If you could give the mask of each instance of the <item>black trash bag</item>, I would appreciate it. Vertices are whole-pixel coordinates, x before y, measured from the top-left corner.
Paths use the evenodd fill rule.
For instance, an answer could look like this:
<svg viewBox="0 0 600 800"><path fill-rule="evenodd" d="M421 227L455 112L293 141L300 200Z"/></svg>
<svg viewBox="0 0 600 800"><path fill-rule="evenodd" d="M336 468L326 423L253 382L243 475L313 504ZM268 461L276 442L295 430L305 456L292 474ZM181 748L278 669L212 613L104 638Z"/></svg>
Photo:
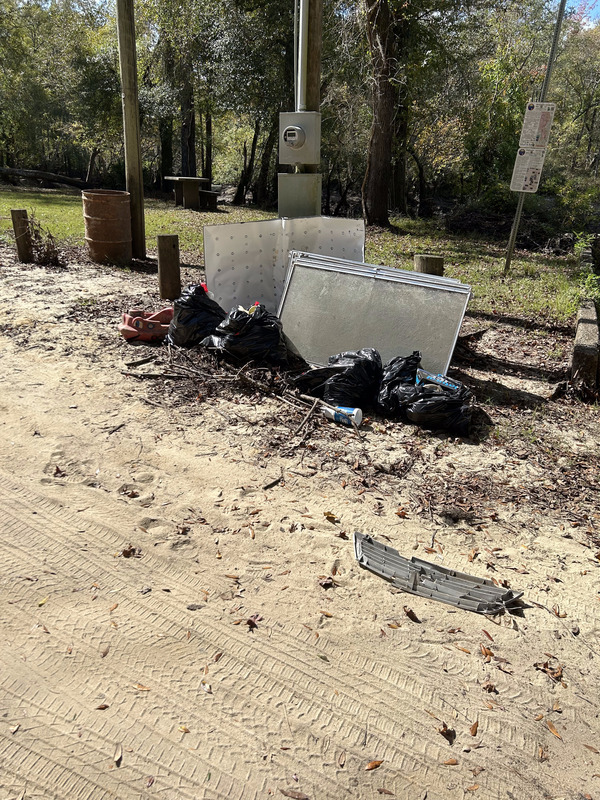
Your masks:
<svg viewBox="0 0 600 800"><path fill-rule="evenodd" d="M358 351L350 351L338 354L329 358L329 365L344 367L344 371L332 376L326 380L323 392L323 399L328 403L335 406L354 407L364 408L373 405L377 396L382 376L382 362L379 352L372 348L365 348Z"/></svg>
<svg viewBox="0 0 600 800"><path fill-rule="evenodd" d="M167 335L167 343L181 347L192 347L200 343L204 338L212 333L226 316L226 312L212 299L208 295L201 284L190 286L183 290L181 297L174 302L174 314Z"/></svg>
<svg viewBox="0 0 600 800"><path fill-rule="evenodd" d="M377 402L377 408L380 413L389 416L399 416L402 408L409 400L414 399L417 370L421 361L420 351L414 351L412 355L406 357L398 356L389 361L384 367Z"/></svg>
<svg viewBox="0 0 600 800"><path fill-rule="evenodd" d="M290 380L301 393L322 399L324 394L325 387L327 380L345 371L346 367L342 366L330 366L326 367L318 367L308 370Z"/></svg>
<svg viewBox="0 0 600 800"><path fill-rule="evenodd" d="M418 394L417 399L405 405L402 416L409 422L434 430L441 430L464 438L469 436L472 413L472 407L471 402L472 394L466 386L462 385L456 389L449 389L431 384L417 386Z"/></svg>
<svg viewBox="0 0 600 800"><path fill-rule="evenodd" d="M212 334L203 340L200 344L215 350L220 354L229 356L238 362L245 363L249 361L264 362L276 366L288 366L288 353L280 320L262 305L252 306L251 312L237 308L233 308Z"/></svg>

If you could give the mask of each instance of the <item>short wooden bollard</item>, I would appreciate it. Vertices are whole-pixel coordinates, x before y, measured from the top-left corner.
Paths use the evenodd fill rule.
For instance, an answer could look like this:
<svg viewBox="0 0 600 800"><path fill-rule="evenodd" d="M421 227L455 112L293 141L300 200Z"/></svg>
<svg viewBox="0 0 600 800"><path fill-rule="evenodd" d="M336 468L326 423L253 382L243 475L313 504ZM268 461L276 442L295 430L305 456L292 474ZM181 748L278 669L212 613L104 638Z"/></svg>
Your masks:
<svg viewBox="0 0 600 800"><path fill-rule="evenodd" d="M181 282L179 248L179 240L177 235L157 235L158 262L158 276L160 297L163 299L175 300L181 296Z"/></svg>
<svg viewBox="0 0 600 800"><path fill-rule="evenodd" d="M414 270L418 272L439 276L444 276L444 258L441 256L430 254L414 254Z"/></svg>
<svg viewBox="0 0 600 800"><path fill-rule="evenodd" d="M18 260L23 263L32 263L34 260L31 234L28 221L28 215L26 210L20 209L11 209L11 214L12 222L16 243Z"/></svg>

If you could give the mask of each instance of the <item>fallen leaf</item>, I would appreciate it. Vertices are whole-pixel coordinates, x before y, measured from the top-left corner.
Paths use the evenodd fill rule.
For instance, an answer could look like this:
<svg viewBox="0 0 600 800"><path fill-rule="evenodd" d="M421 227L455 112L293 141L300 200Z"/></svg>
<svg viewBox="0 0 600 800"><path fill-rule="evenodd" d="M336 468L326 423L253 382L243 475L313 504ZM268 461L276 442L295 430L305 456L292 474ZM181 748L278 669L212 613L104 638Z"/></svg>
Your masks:
<svg viewBox="0 0 600 800"><path fill-rule="evenodd" d="M116 610L119 604L117 603L114 604L114 605L110 607L109 612L110 613L111 613L115 610Z"/></svg>
<svg viewBox="0 0 600 800"><path fill-rule="evenodd" d="M146 786L148 788L152 786L155 781L155 778L152 776L147 777Z"/></svg>
<svg viewBox="0 0 600 800"><path fill-rule="evenodd" d="M340 768L343 768L346 762L346 752L342 751L339 756L338 759L338 764Z"/></svg>
<svg viewBox="0 0 600 800"><path fill-rule="evenodd" d="M383 760L375 760L368 763L365 768L365 771L368 771L376 769L383 763Z"/></svg>
<svg viewBox="0 0 600 800"><path fill-rule="evenodd" d="M471 654L471 652L469 649L455 645L456 649L457 649L468 654Z"/></svg>
<svg viewBox="0 0 600 800"><path fill-rule="evenodd" d="M562 737L556 728L552 721L547 719L546 724L551 733L558 738L562 740Z"/></svg>
<svg viewBox="0 0 600 800"><path fill-rule="evenodd" d="M565 612L561 612L559 607L560 606L557 605L553 606L552 611L558 618L563 618L567 617L567 613Z"/></svg>
<svg viewBox="0 0 600 800"><path fill-rule="evenodd" d="M484 629L482 629L482 632L486 635L489 640L493 642L494 640L492 636Z"/></svg>
<svg viewBox="0 0 600 800"><path fill-rule="evenodd" d="M102 658L105 658L108 653L110 649L110 644L107 644L105 648L102 650L100 654Z"/></svg>
<svg viewBox="0 0 600 800"><path fill-rule="evenodd" d="M16 724L16 725L12 727L9 729L11 734L15 734L20 728L20 724Z"/></svg>
<svg viewBox="0 0 600 800"><path fill-rule="evenodd" d="M340 521L338 517L334 514L331 512L324 512L324 515L326 519L330 522L335 523L339 523Z"/></svg>
<svg viewBox="0 0 600 800"><path fill-rule="evenodd" d="M139 683L137 683L132 686L139 691L150 691L150 688L143 685Z"/></svg>
<svg viewBox="0 0 600 800"><path fill-rule="evenodd" d="M420 623L421 622L414 611L410 607L406 606L403 606L403 610L407 617L412 621L416 623Z"/></svg>
<svg viewBox="0 0 600 800"><path fill-rule="evenodd" d="M466 787L466 791L468 791L473 792L478 790L479 786L478 784L475 784L468 787Z"/></svg>
<svg viewBox="0 0 600 800"><path fill-rule="evenodd" d="M122 760L123 755L123 751L122 744L118 743L115 748L115 751L113 756L113 760L117 767L120 767Z"/></svg>
<svg viewBox="0 0 600 800"><path fill-rule="evenodd" d="M472 736L476 736L478 728L478 721L475 721L471 726L469 730L470 730L471 737Z"/></svg>
<svg viewBox="0 0 600 800"><path fill-rule="evenodd" d="M394 793L387 789L383 788L378 788L377 790L380 795L396 796L394 794Z"/></svg>
<svg viewBox="0 0 600 800"><path fill-rule="evenodd" d="M201 680L200 685L203 691L208 694L212 694L212 690L211 685Z"/></svg>
<svg viewBox="0 0 600 800"><path fill-rule="evenodd" d="M562 713L562 709L559 702L557 701L555 701L553 705L552 710L553 712Z"/></svg>
<svg viewBox="0 0 600 800"><path fill-rule="evenodd" d="M455 766L453 765L458 765L459 762L455 759L453 758L443 761L444 765L450 765Z"/></svg>
<svg viewBox="0 0 600 800"><path fill-rule="evenodd" d="M45 598L38 602L38 607L40 607L44 605L47 602L48 598L49 597L45 597Z"/></svg>
<svg viewBox="0 0 600 800"><path fill-rule="evenodd" d="M547 749L540 745L538 748L538 760L541 762L548 760L548 756Z"/></svg>
<svg viewBox="0 0 600 800"><path fill-rule="evenodd" d="M281 794L294 800L309 800L309 797L305 794L299 791L293 790L286 790L279 788Z"/></svg>
<svg viewBox="0 0 600 800"><path fill-rule="evenodd" d="M223 654L222 652L217 652L213 658L213 660L215 663L217 662L222 658Z"/></svg>
<svg viewBox="0 0 600 800"><path fill-rule="evenodd" d="M544 716L543 714L539 714L534 717L535 721L540 721Z"/></svg>
<svg viewBox="0 0 600 800"><path fill-rule="evenodd" d="M187 726L183 725L178 726L178 730L185 734L189 733L190 731L190 730Z"/></svg>
<svg viewBox="0 0 600 800"><path fill-rule="evenodd" d="M482 685L482 690L483 690L489 693L497 693L497 690L494 684L488 681Z"/></svg>
<svg viewBox="0 0 600 800"><path fill-rule="evenodd" d="M332 618L333 616L332 614L328 612L323 610L319 610L319 613L324 616L328 618Z"/></svg>
<svg viewBox="0 0 600 800"><path fill-rule="evenodd" d="M96 707L96 710L105 710L109 708L109 705L105 703L103 703Z"/></svg>
<svg viewBox="0 0 600 800"><path fill-rule="evenodd" d="M583 746L585 747L592 752L596 754L600 754L600 751L594 747L590 745L584 744Z"/></svg>

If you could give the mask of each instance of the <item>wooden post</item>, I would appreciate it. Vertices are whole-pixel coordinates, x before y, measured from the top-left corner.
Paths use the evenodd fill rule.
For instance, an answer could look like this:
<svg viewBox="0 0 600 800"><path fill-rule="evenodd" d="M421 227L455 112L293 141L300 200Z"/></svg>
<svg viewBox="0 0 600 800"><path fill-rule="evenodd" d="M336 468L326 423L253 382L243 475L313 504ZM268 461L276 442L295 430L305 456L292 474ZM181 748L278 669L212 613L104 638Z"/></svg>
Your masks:
<svg viewBox="0 0 600 800"><path fill-rule="evenodd" d="M443 256L428 254L414 254L414 270L418 272L440 276L444 276L444 260Z"/></svg>
<svg viewBox="0 0 600 800"><path fill-rule="evenodd" d="M34 261L31 234L29 227L27 210L19 210L11 209L11 214L12 222L16 243L18 260L23 263L31 263Z"/></svg>
<svg viewBox="0 0 600 800"><path fill-rule="evenodd" d="M126 182L126 189L130 193L132 236L132 251L134 258L144 259L146 255L143 186L143 176L142 172L138 94L136 51L133 0L117 0L117 26L122 97Z"/></svg>
<svg viewBox="0 0 600 800"><path fill-rule="evenodd" d="M180 259L179 254L179 240L177 235L157 235L158 259L158 276L160 297L163 299L175 300L181 296Z"/></svg>
<svg viewBox="0 0 600 800"><path fill-rule="evenodd" d="M308 12L309 16L308 23L308 59L306 81L306 110L319 112L321 101L321 68L322 32L323 0L308 0ZM318 165L304 165L302 172L313 173L318 173Z"/></svg>

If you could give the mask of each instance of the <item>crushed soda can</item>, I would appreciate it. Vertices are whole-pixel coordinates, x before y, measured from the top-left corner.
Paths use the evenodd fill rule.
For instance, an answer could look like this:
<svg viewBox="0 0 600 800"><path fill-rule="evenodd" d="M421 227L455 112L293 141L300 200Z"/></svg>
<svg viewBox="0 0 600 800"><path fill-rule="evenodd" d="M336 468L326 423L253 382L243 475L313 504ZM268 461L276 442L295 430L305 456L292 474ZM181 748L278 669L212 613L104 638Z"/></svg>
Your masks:
<svg viewBox="0 0 600 800"><path fill-rule="evenodd" d="M456 390L462 387L461 383L450 379L446 376L442 374L437 374L435 375L420 368L418 370L417 368L416 385L433 384L447 389Z"/></svg>
<svg viewBox="0 0 600 800"><path fill-rule="evenodd" d="M325 417L343 425L352 426L352 421L357 427L361 425L363 418L363 414L361 408L344 407L340 406L335 409L323 408L322 411Z"/></svg>

